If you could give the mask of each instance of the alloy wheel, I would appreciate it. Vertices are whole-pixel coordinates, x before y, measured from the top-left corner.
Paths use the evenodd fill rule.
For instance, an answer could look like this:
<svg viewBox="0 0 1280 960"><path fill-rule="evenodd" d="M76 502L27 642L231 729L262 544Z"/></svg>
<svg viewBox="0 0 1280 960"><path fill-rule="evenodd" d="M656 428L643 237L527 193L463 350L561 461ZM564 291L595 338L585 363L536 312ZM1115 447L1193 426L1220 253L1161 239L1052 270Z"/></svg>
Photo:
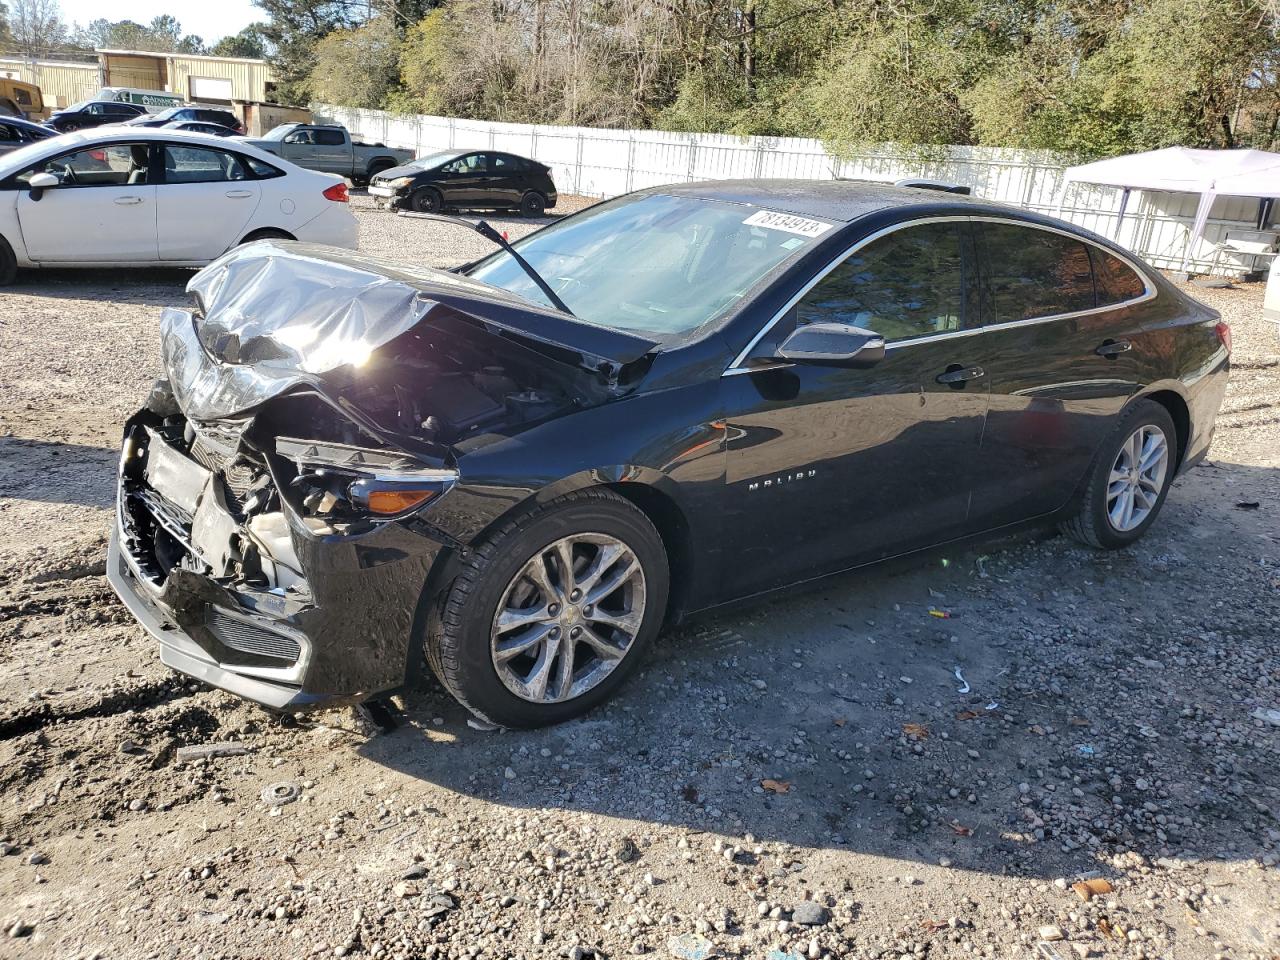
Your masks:
<svg viewBox="0 0 1280 960"><path fill-rule="evenodd" d="M416 212L425 213L439 213L441 209L441 205L438 194L429 188L418 191L413 197L413 206Z"/></svg>
<svg viewBox="0 0 1280 960"><path fill-rule="evenodd" d="M509 691L524 700L540 704L559 703L579 697L601 683L628 655L644 620L646 594L645 573L634 551L618 538L602 533L579 533L557 540L531 557L507 586L491 627L491 659L500 679Z"/></svg>
<svg viewBox="0 0 1280 960"><path fill-rule="evenodd" d="M1145 521L1157 504L1164 484L1169 462L1169 444L1161 427L1147 423L1134 431L1120 448L1109 475L1106 506L1109 523L1117 531L1122 533L1134 530Z"/></svg>

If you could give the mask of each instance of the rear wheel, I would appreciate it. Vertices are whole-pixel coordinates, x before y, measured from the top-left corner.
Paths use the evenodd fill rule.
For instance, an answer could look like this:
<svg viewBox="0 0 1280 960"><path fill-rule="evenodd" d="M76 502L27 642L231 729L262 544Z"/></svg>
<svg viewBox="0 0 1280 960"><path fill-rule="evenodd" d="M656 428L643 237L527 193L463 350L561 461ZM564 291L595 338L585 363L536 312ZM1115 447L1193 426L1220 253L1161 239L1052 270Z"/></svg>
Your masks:
<svg viewBox="0 0 1280 960"><path fill-rule="evenodd" d="M16 278L17 272L16 258L11 247L4 238L0 236L0 286L12 284Z"/></svg>
<svg viewBox="0 0 1280 960"><path fill-rule="evenodd" d="M565 496L509 522L472 551L428 629L424 644L430 668L453 695L477 715L504 726L528 728L560 722L582 714L611 696L637 665L662 623L669 588L667 556L660 536L646 516L628 501L608 491L592 490Z"/></svg>
<svg viewBox="0 0 1280 960"><path fill-rule="evenodd" d="M1162 507L1174 476L1178 453L1175 427L1169 413L1162 405L1150 400L1140 400L1131 407L1095 455L1085 482L1085 488L1075 515L1060 526L1063 531L1086 545L1107 549L1118 549L1137 541L1152 524Z"/></svg>
<svg viewBox="0 0 1280 960"><path fill-rule="evenodd" d="M425 187L414 192L411 198L411 204L414 211L421 213L438 214L443 210L443 197L435 188Z"/></svg>
<svg viewBox="0 0 1280 960"><path fill-rule="evenodd" d="M254 231L247 235L242 239L241 244L245 244L260 240L271 239L296 240L294 236L283 230L272 228L265 228Z"/></svg>
<svg viewBox="0 0 1280 960"><path fill-rule="evenodd" d="M524 217L534 218L543 216L546 208L546 198L541 194L535 191L529 191L521 198L520 211Z"/></svg>

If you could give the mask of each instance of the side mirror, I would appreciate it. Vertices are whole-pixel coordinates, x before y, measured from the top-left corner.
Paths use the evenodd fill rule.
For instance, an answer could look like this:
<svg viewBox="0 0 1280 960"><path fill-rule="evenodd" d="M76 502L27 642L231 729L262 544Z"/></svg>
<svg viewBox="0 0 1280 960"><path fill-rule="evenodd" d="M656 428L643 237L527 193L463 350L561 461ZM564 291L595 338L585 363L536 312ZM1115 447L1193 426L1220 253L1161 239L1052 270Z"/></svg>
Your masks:
<svg viewBox="0 0 1280 960"><path fill-rule="evenodd" d="M847 324L823 322L800 326L789 335L776 350L775 357L788 362L855 368L869 367L883 360L885 353L885 341L882 335L867 329Z"/></svg>
<svg viewBox="0 0 1280 960"><path fill-rule="evenodd" d="M30 198L34 201L40 201L44 190L60 186L61 181L55 175L45 172L40 172L31 176L28 182Z"/></svg>

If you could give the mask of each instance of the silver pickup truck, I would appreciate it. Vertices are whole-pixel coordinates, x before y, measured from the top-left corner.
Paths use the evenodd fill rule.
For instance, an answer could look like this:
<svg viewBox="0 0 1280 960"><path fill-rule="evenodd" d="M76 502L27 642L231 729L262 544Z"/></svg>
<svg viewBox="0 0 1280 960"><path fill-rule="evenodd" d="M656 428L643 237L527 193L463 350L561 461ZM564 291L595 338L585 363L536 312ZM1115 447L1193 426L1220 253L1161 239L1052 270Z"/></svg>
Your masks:
<svg viewBox="0 0 1280 960"><path fill-rule="evenodd" d="M238 138L305 168L343 176L358 184L367 183L375 174L413 159L413 150L390 148L380 144L367 144L353 140L345 127L334 125L288 123L277 126L260 138Z"/></svg>

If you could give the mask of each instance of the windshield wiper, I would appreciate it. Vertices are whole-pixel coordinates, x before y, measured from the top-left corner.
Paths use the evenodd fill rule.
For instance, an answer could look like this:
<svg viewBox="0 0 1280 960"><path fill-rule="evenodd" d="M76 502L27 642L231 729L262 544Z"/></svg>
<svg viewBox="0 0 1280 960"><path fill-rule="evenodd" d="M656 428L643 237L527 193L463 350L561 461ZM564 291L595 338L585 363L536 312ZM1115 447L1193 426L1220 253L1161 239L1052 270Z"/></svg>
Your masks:
<svg viewBox="0 0 1280 960"><path fill-rule="evenodd" d="M509 254L547 297L555 307L570 316L576 316L558 295L525 258L520 255L501 233L483 220L474 223L463 218L440 214L410 213L402 211L399 215L433 220L462 226L473 230L500 247Z"/></svg>

